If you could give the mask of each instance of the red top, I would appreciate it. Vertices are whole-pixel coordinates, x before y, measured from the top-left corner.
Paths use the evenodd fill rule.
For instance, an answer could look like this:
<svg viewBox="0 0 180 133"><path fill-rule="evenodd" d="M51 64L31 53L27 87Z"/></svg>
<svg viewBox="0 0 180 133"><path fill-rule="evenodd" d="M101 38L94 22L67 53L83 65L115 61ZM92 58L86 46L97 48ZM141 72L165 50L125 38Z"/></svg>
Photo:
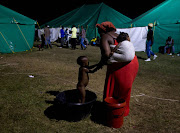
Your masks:
<svg viewBox="0 0 180 133"><path fill-rule="evenodd" d="M114 39L114 45L118 45L118 43L116 39Z"/></svg>

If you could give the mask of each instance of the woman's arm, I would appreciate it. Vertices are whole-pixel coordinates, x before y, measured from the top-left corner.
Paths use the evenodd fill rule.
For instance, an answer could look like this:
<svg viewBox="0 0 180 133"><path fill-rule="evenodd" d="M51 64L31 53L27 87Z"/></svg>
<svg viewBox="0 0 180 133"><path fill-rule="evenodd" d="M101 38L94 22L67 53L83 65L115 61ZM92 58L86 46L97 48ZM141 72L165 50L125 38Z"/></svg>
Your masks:
<svg viewBox="0 0 180 133"><path fill-rule="evenodd" d="M95 66L96 68L98 64L94 64L96 65L89 66L88 69L93 69Z"/></svg>
<svg viewBox="0 0 180 133"><path fill-rule="evenodd" d="M106 34L102 36L101 41L101 50L104 51L103 55L101 56L106 56L104 57L109 58L109 56L111 52L110 46L109 35L106 35Z"/></svg>
<svg viewBox="0 0 180 133"><path fill-rule="evenodd" d="M101 48L101 59L97 65L96 63L97 67L93 70L90 72L93 73L100 69L102 69L102 68L107 62L107 61L111 55L110 43L111 45L113 42L112 36L111 38L110 36L106 34L102 36L101 39L100 43L102 44L100 44Z"/></svg>

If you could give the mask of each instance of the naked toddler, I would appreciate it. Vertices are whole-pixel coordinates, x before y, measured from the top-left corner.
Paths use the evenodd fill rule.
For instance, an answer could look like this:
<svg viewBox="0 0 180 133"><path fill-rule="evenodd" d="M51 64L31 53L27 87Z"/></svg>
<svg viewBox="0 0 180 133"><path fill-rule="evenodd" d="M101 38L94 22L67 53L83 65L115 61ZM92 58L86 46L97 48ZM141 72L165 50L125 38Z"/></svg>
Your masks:
<svg viewBox="0 0 180 133"><path fill-rule="evenodd" d="M80 103L84 103L85 102L85 98L86 94L85 87L88 85L89 79L88 73L92 73L91 69L90 71L89 69L90 69L96 66L97 65L89 66L88 58L85 56L80 56L79 58L78 56L77 63L79 65L80 65L79 71L78 78L77 88L79 92L79 101Z"/></svg>

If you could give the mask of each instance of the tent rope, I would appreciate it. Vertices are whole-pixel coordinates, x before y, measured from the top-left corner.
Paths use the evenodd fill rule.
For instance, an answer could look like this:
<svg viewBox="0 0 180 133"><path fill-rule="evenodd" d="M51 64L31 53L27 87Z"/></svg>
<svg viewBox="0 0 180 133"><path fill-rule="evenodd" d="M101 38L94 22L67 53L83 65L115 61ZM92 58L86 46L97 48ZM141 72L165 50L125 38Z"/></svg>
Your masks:
<svg viewBox="0 0 180 133"><path fill-rule="evenodd" d="M153 26L154 26L153 33L153 39L154 37L155 27L156 21L154 21ZM151 50L152 52L152 48L151 46Z"/></svg>
<svg viewBox="0 0 180 133"><path fill-rule="evenodd" d="M7 41L1 31L0 33L1 35L8 46L12 52L13 53L15 53L11 48Z"/></svg>
<svg viewBox="0 0 180 133"><path fill-rule="evenodd" d="M16 18L13 18L18 28L21 33L21 34L26 42L30 50L32 51L32 50L29 44L22 31L17 23L18 22L14 19Z"/></svg>
<svg viewBox="0 0 180 133"><path fill-rule="evenodd" d="M155 27L156 21L154 21L154 27L153 32L153 36L154 38Z"/></svg>

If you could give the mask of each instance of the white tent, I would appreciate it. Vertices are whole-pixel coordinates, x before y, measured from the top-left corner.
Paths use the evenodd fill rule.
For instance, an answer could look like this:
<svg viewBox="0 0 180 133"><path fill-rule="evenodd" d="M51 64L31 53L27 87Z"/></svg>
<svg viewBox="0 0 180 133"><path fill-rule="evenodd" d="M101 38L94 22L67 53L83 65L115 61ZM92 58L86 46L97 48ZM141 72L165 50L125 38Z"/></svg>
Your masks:
<svg viewBox="0 0 180 133"><path fill-rule="evenodd" d="M55 42L55 41L59 39L57 38L61 38L61 36L60 32L61 28L50 28L50 40L51 42ZM45 33L44 32L44 29L39 29L38 32L38 36L40 39L41 41L41 34ZM69 31L71 31L71 28L66 28L66 27L63 29L68 29L69 38L70 36L71 38L71 34L69 34ZM77 32L79 32L79 28L77 28Z"/></svg>
<svg viewBox="0 0 180 133"><path fill-rule="evenodd" d="M148 28L146 27L136 27L132 28L127 28L121 29L117 28L117 33L119 34L120 32L124 32L129 34L131 41L134 45L135 49L135 51L145 51L146 47L146 43ZM51 39L50 37L51 42L53 42L57 40L59 36L59 38L61 37L60 33L60 29L62 28L50 28L51 35L50 33ZM41 32L43 32L43 28L42 30L38 30L38 35L40 39L41 37ZM70 29L72 28L68 28L68 31L72 30ZM79 28L78 31L79 33ZM69 37L71 36L70 34Z"/></svg>
<svg viewBox="0 0 180 133"><path fill-rule="evenodd" d="M129 34L131 42L134 44L135 50L136 51L145 51L146 47L146 43L148 28L146 27L136 27L132 28L127 28L121 29L117 29L117 33L119 34L120 32L124 32Z"/></svg>

